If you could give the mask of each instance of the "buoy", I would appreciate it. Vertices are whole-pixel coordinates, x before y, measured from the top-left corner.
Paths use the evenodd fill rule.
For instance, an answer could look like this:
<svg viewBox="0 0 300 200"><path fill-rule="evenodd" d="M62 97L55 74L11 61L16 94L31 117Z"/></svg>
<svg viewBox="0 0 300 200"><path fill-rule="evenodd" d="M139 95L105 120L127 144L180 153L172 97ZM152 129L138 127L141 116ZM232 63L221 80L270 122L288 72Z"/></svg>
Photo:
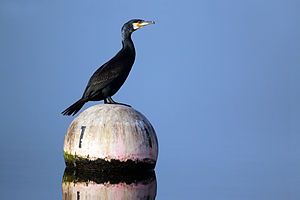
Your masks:
<svg viewBox="0 0 300 200"><path fill-rule="evenodd" d="M99 104L86 109L75 118L70 125L67 131L64 142L64 154L65 162L68 167L86 170L106 170L110 171L135 170L149 170L154 169L158 155L158 143L155 130L145 116L131 107L115 104Z"/></svg>
<svg viewBox="0 0 300 200"><path fill-rule="evenodd" d="M118 199L127 200L136 200L145 199L154 200L156 196L157 190L157 183L154 171L150 171L137 174L126 174L121 175L101 173L87 173L83 171L69 170L67 168L64 173L62 182L62 186L63 200L72 200L76 199L95 200L93 199L110 200Z"/></svg>

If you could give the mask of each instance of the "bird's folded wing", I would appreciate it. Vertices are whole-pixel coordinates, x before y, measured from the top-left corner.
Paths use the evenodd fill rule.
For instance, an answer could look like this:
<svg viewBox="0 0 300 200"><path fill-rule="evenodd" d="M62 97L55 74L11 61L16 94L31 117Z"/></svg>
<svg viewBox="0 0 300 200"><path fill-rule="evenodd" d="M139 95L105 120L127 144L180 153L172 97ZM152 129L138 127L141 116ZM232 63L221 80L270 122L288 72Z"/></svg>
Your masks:
<svg viewBox="0 0 300 200"><path fill-rule="evenodd" d="M90 79L86 88L83 96L85 97L89 96L89 97L93 96L95 92L99 92L100 91L104 88L108 86L109 84L120 76L120 71L118 70L97 70Z"/></svg>
<svg viewBox="0 0 300 200"><path fill-rule="evenodd" d="M98 88L102 88L106 87L109 83L117 78L118 78L119 74L118 72L110 71L107 72L102 74L102 76L95 78L91 84L91 86L94 86Z"/></svg>

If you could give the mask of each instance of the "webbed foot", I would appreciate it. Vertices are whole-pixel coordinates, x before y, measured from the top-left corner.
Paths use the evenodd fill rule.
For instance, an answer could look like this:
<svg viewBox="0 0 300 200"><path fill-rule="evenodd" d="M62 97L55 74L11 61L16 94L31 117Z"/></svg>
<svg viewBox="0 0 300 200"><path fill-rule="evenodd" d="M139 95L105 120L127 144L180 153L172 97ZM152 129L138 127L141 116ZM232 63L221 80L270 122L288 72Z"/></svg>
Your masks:
<svg viewBox="0 0 300 200"><path fill-rule="evenodd" d="M130 105L116 102L110 97L108 97L109 102L108 103L109 104L117 104L126 106L131 107ZM104 101L106 104L107 102L106 98Z"/></svg>

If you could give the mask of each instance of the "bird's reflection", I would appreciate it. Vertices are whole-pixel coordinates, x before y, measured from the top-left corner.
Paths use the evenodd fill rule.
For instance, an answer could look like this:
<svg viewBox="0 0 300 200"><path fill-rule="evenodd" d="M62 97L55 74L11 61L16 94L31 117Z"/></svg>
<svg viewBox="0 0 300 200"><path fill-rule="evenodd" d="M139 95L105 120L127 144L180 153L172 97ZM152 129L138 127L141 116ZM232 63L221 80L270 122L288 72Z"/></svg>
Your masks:
<svg viewBox="0 0 300 200"><path fill-rule="evenodd" d="M66 168L64 174L62 184L63 200L90 200L94 199L113 200L140 200L144 199L150 200L154 200L156 196L157 186L156 176L154 171L147 172L131 173L125 173L119 174L115 173L93 172L86 172L74 170Z"/></svg>

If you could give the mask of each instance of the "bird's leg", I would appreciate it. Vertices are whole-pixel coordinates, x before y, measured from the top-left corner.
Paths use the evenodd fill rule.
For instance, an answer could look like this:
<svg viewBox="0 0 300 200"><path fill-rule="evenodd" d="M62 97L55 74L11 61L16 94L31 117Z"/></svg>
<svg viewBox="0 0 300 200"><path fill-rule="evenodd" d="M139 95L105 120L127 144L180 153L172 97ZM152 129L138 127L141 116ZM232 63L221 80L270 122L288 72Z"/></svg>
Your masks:
<svg viewBox="0 0 300 200"><path fill-rule="evenodd" d="M125 104L116 102L110 97L108 97L109 103L112 104L117 104L126 106L131 107L130 105Z"/></svg>
<svg viewBox="0 0 300 200"><path fill-rule="evenodd" d="M113 104L117 104L117 102L116 102L110 97L108 97L109 103Z"/></svg>
<svg viewBox="0 0 300 200"><path fill-rule="evenodd" d="M108 103L106 98L104 98L104 104L107 104Z"/></svg>

